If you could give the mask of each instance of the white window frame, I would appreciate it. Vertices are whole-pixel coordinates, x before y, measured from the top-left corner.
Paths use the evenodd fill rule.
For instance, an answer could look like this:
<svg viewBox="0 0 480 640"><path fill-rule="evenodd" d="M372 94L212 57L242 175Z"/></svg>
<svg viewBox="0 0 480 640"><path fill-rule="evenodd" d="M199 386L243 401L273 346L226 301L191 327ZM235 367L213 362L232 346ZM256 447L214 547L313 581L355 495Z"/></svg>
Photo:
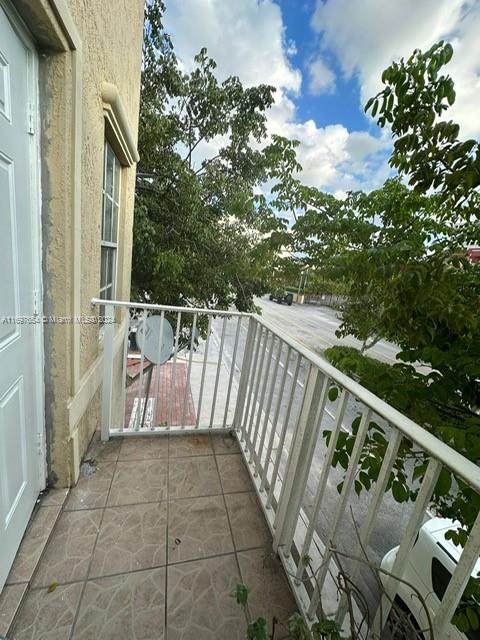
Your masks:
<svg viewBox="0 0 480 640"><path fill-rule="evenodd" d="M105 138L104 147L103 182L102 187L102 211L100 265L100 283L99 298L107 300L115 300L117 279L118 249L119 220L120 216L121 174L121 164L110 143ZM107 184L107 164L109 153L113 159L111 186ZM108 204L111 208L110 229L107 229L106 213ZM112 265L108 257L109 253L113 254ZM104 269L104 254L106 256Z"/></svg>

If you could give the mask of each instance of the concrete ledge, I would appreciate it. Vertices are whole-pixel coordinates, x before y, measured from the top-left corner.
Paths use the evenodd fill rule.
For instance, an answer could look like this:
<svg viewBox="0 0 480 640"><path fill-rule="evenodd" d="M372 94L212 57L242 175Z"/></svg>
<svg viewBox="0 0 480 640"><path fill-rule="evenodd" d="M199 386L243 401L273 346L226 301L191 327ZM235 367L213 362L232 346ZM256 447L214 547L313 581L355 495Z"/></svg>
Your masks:
<svg viewBox="0 0 480 640"><path fill-rule="evenodd" d="M122 165L127 166L131 166L139 161L139 156L123 103L120 97L117 87L114 84L103 82L101 94L104 105L104 110L107 138L116 154Z"/></svg>

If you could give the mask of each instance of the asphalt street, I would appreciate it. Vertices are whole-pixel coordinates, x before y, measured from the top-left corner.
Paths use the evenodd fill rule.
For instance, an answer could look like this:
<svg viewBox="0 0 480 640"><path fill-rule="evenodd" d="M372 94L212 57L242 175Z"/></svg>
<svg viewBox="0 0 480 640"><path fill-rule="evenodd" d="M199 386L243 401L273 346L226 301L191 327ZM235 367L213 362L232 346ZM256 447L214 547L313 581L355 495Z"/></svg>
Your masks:
<svg viewBox="0 0 480 640"><path fill-rule="evenodd" d="M340 339L335 336L335 332L341 324L337 310L324 306L291 304L291 306L270 301L268 297L256 298L256 304L261 308L263 317L283 327L285 333L290 334L310 348L314 352L322 354L324 350L330 347L339 345L360 348L361 342L350 336ZM398 347L382 340L368 350L368 355L390 364L394 363Z"/></svg>

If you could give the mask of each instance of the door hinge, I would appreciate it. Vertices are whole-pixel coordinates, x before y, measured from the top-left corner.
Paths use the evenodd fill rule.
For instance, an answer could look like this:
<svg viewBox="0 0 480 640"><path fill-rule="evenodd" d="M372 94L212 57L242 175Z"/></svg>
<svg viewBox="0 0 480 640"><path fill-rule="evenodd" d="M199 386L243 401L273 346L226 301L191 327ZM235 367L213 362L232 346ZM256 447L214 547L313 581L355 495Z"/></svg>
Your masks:
<svg viewBox="0 0 480 640"><path fill-rule="evenodd" d="M33 313L34 317L38 317L39 313L39 293L38 289L34 289L33 294Z"/></svg>
<svg viewBox="0 0 480 640"><path fill-rule="evenodd" d="M27 130L30 135L34 135L35 133L35 113L34 104L30 102L28 105L28 128Z"/></svg>

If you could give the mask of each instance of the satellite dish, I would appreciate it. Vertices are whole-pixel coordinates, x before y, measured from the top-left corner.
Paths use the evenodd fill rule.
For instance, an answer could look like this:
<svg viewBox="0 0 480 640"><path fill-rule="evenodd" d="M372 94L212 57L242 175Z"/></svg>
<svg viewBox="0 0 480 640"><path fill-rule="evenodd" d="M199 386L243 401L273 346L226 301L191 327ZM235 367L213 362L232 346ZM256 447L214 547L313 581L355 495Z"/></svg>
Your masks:
<svg viewBox="0 0 480 640"><path fill-rule="evenodd" d="M154 364L162 364L168 360L172 352L174 342L173 331L172 327L166 318L162 320L160 315L149 315L144 323L140 323L136 336L137 343L147 359ZM160 336L161 324L162 326L162 335Z"/></svg>

